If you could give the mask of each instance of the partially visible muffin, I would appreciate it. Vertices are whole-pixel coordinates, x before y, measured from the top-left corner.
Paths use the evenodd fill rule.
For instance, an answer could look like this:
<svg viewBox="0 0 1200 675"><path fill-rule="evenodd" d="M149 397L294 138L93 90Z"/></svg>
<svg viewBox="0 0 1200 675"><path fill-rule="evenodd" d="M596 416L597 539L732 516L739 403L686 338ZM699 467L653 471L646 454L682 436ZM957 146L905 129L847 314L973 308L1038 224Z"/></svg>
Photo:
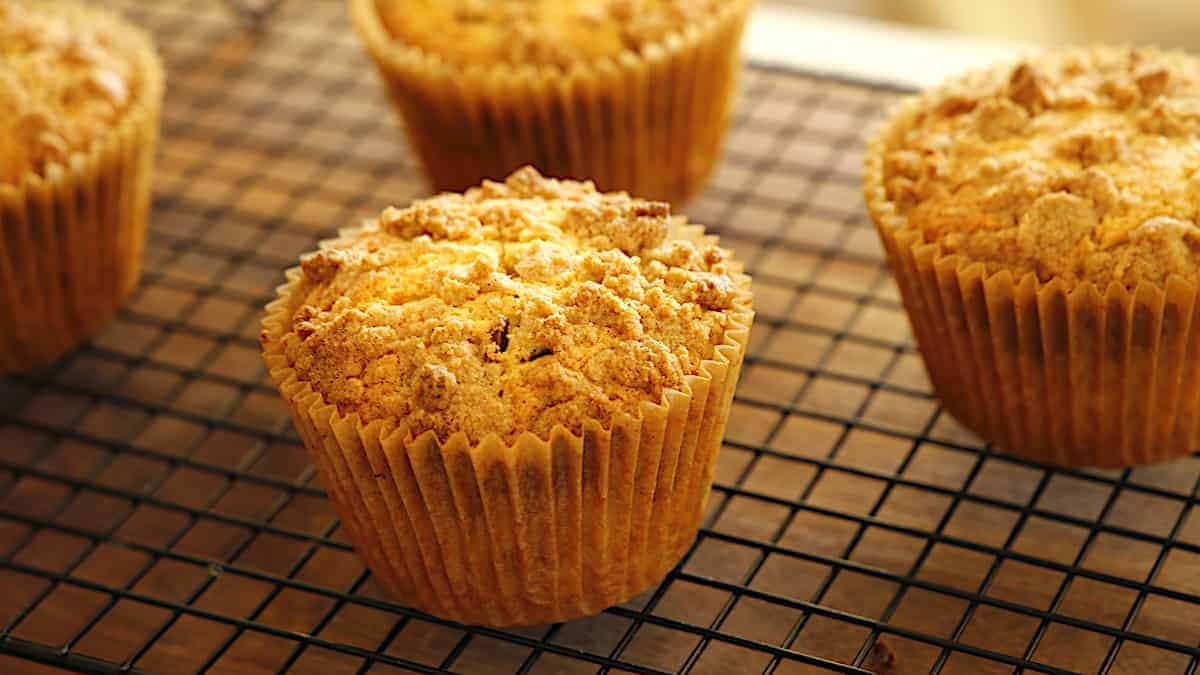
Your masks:
<svg viewBox="0 0 1200 675"><path fill-rule="evenodd" d="M1193 304L1200 265L1200 60L1182 53L1145 49L1097 49L1053 53L959 78L904 105L871 145L866 162L866 199L884 240L932 378L947 407L987 440L1033 457L1066 464L1126 465L1181 455L1197 447L1197 381L1190 350L1200 350L1200 333L1192 327Z"/></svg>
<svg viewBox="0 0 1200 675"><path fill-rule="evenodd" d="M605 190L619 189L658 199L680 202L700 188L714 165L731 110L738 68L740 36L753 0L530 0L417 0L348 0L352 16L385 80L411 140L437 189L461 191L485 178L497 179L528 163L550 175L592 179Z"/></svg>
<svg viewBox="0 0 1200 675"><path fill-rule="evenodd" d="M316 457L327 457L335 502L344 516L376 505L372 518L358 512L356 546L403 600L448 618L491 624L552 622L593 612L632 596L667 573L696 532L752 316L748 279L714 239L670 216L667 204L598 192L591 184L547 179L527 167L506 180L384 211L376 221L305 256L264 323L264 354ZM415 524L443 483L448 504L461 504L450 531L429 537L457 537L485 548L461 558L453 551L429 549ZM386 542L397 536L424 560L406 567L389 555ZM496 572L482 560L511 557L514 565ZM413 486L427 497L421 504L403 496ZM433 578L448 574L442 593Z"/></svg>
<svg viewBox="0 0 1200 675"><path fill-rule="evenodd" d="M149 181L163 86L163 70L150 42L144 35L110 14L68 3L0 2L0 225L7 234L0 267L0 349L0 373L34 367L58 356L104 323L137 280L149 197Z"/></svg>
<svg viewBox="0 0 1200 675"><path fill-rule="evenodd" d="M0 140L4 144L0 157L0 181L14 184L27 170L42 175L50 163L65 163L71 154L88 148L92 143L110 133L129 106L140 75L132 62L112 42L113 36L95 26L74 26L66 17L14 3L0 4Z"/></svg>

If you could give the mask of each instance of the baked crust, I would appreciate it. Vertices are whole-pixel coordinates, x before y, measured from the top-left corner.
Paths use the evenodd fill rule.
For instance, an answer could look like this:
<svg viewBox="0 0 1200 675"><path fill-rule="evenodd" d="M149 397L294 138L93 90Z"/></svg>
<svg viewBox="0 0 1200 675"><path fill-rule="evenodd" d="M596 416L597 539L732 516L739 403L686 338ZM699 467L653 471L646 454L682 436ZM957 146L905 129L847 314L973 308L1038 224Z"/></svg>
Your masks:
<svg viewBox="0 0 1200 675"><path fill-rule="evenodd" d="M474 443L493 433L510 442L526 430L544 438L558 424L577 434L584 419L606 424L621 412L636 417L643 402L659 403L667 390L679 390L724 340L734 306L748 306L748 279L716 244L685 236L682 218L671 218L667 204L597 192L591 183L548 179L525 167L501 183L487 181L463 194L447 194L384 211L377 221L302 259L303 278L295 293L290 324L280 338L284 355L296 374L345 416L357 413L364 422L382 419L405 423L414 437L432 429L443 441L460 430Z"/></svg>
<svg viewBox="0 0 1200 675"><path fill-rule="evenodd" d="M133 103L139 86L137 66L120 42L114 20L98 12L63 11L53 5L37 5L11 1L0 3L0 183L14 183L29 170L42 176L50 163L65 163L71 154L88 149L97 139L110 134Z"/></svg>
<svg viewBox="0 0 1200 675"><path fill-rule="evenodd" d="M1185 54L1148 49L1102 49L1057 52L958 78L908 104L906 121L892 126L883 142L882 186L888 205L873 203L875 194L868 184L869 205L888 223L920 232L926 242L937 244L941 253L985 264L989 274L1008 269L1016 279L1032 271L1042 283L1057 278L1070 285L1086 281L1102 289L1114 281L1132 289L1141 281L1163 286L1173 274L1196 281L1200 254L1200 61Z"/></svg>
<svg viewBox="0 0 1200 675"><path fill-rule="evenodd" d="M567 66L619 55L624 51L638 52L646 45L657 42L718 11L720 0L508 0L375 0L381 17L392 37L461 66L499 63Z"/></svg>

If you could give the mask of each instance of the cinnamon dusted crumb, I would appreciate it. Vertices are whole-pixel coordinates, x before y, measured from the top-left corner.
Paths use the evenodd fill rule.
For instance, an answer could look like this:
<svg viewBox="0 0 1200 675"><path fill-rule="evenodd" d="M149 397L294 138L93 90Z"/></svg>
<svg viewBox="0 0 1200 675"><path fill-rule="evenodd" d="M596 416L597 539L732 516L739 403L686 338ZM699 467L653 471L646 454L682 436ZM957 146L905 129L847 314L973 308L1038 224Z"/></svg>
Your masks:
<svg viewBox="0 0 1200 675"><path fill-rule="evenodd" d="M307 278L311 281L319 283L333 278L344 263L355 261L362 258L363 254L362 250L349 250L327 249L306 254L301 257L301 268Z"/></svg>
<svg viewBox="0 0 1200 675"><path fill-rule="evenodd" d="M433 412L444 410L449 407L458 387L457 377L443 365L432 363L424 363L417 369L414 401L414 405L420 409Z"/></svg>
<svg viewBox="0 0 1200 675"><path fill-rule="evenodd" d="M1048 82L1046 76L1030 64L1024 62L1017 65L1011 73L1009 79L1007 97L1024 108L1032 114L1036 114L1050 105L1054 98Z"/></svg>
<svg viewBox="0 0 1200 675"><path fill-rule="evenodd" d="M1118 131L1106 128L1083 128L1063 134L1055 146L1055 151L1058 157L1077 163L1082 169L1097 164L1103 164L1115 162L1123 158L1126 148L1126 137Z"/></svg>
<svg viewBox="0 0 1200 675"><path fill-rule="evenodd" d="M584 418L608 423L617 413L637 414L642 401L659 402L666 389L679 389L723 341L733 308L747 301L747 278L731 269L727 254L713 243L680 237L681 219L673 219L666 204L633 199L622 193L598 193L590 183L547 179L527 167L501 183L489 182L462 195L448 194L420 201L405 209L386 209L376 223L328 248L305 256L290 329L281 337L284 352L301 378L346 414L356 412L366 420L385 418L406 421L415 434L432 429L443 439L461 429L474 442L493 432L508 440L525 430L544 436L558 423L577 433Z"/></svg>
<svg viewBox="0 0 1200 675"><path fill-rule="evenodd" d="M992 98L979 103L976 112L977 127L981 137L987 141L997 141L1017 135L1023 132L1029 121L1030 116L1026 109L1016 104L1007 98Z"/></svg>
<svg viewBox="0 0 1200 675"><path fill-rule="evenodd" d="M95 139L111 131L128 107L136 81L136 72L105 27L55 10L53 5L45 6L13 0L5 0L0 3L0 182L14 182L28 171L43 174L49 164L65 162L71 153L87 148Z"/></svg>
<svg viewBox="0 0 1200 675"><path fill-rule="evenodd" d="M574 63L615 57L627 50L637 52L646 45L659 42L716 13L722 6L721 0L375 0L381 19L393 37L460 65L498 63L555 65L566 68Z"/></svg>
<svg viewBox="0 0 1200 675"><path fill-rule="evenodd" d="M898 660L895 653L883 638L878 638L869 651L863 663L863 668L877 675L891 675L896 672L898 665Z"/></svg>
<svg viewBox="0 0 1200 675"><path fill-rule="evenodd" d="M1112 280L1132 287L1142 280L1162 284L1172 273L1194 278L1200 270L1200 70L1200 60L1180 53L1166 53L1151 49L1098 49L1051 54L954 82L929 95L925 112L893 143L883 162L883 186L910 226L923 232L926 240L997 269L1036 273L1042 280L1091 281L1104 289Z"/></svg>
<svg viewBox="0 0 1200 675"><path fill-rule="evenodd" d="M1142 95L1148 98L1153 98L1163 93L1170 78L1170 71L1161 64L1145 64L1134 71L1133 78Z"/></svg>

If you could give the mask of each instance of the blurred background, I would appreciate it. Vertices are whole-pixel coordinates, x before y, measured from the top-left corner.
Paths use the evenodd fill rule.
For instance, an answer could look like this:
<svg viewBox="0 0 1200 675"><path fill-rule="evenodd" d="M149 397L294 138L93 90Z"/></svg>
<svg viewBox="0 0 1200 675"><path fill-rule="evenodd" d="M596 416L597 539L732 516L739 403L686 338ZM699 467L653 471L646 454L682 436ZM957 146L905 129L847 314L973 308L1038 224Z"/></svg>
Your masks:
<svg viewBox="0 0 1200 675"><path fill-rule="evenodd" d="M1087 43L1150 44L1200 51L1200 0L1007 0L1003 2L972 0L762 0L752 21L745 49L752 61L804 68L840 76L910 88L927 86L963 69L1015 57L1038 48Z"/></svg>
<svg viewBox="0 0 1200 675"><path fill-rule="evenodd" d="M1200 48L1200 3L1193 0L1009 0L1002 2L971 0L784 0L797 6L978 35L986 38L1016 40L1040 44L1099 42L1155 43L1159 45L1194 49Z"/></svg>

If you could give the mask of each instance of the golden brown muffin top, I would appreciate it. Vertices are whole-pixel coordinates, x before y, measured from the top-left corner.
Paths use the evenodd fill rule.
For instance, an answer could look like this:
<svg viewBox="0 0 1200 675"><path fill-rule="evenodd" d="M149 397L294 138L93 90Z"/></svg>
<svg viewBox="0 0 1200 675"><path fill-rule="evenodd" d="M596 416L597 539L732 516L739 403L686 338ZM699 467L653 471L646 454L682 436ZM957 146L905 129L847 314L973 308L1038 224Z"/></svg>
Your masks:
<svg viewBox="0 0 1200 675"><path fill-rule="evenodd" d="M344 415L358 413L364 421L385 419L407 424L414 436L433 429L443 441L459 430L476 443L492 432L509 441L526 430L544 438L559 423L576 434L589 417L606 425L619 412L637 416L642 402L659 403L665 390L682 388L686 376L699 373L701 361L712 358L734 316L747 309L748 278L733 269L725 252L709 240L683 237L682 219L670 217L667 204L596 191L592 183L546 179L527 167L500 183L487 181L463 194L446 194L384 211L377 221L302 259L302 280L293 295L295 311L280 343L297 375Z"/></svg>
<svg viewBox="0 0 1200 675"><path fill-rule="evenodd" d="M959 79L930 94L907 132L894 139L884 159L883 174L887 195L906 222L944 250L987 263L990 271L1034 272L1043 282L1056 277L1068 282L1091 281L1101 289L1114 281L1133 288L1140 281L1162 284L1173 274L1196 280L1200 251L1200 61L1187 55L1148 49L1092 49L1051 54Z"/></svg>
<svg viewBox="0 0 1200 675"><path fill-rule="evenodd" d="M94 12L85 16L63 12L54 3L32 4L10 0L0 0L0 183L13 182L30 170L41 175L49 163L64 162L72 153L88 148L93 141L113 128L129 104L136 85L136 70L116 43L109 24L94 21Z"/></svg>
<svg viewBox="0 0 1200 675"><path fill-rule="evenodd" d="M459 65L490 65L495 63L556 65L565 67L575 63L616 56L627 50L635 52L716 12L721 5L721 0L376 0L381 18L392 37Z"/></svg>

